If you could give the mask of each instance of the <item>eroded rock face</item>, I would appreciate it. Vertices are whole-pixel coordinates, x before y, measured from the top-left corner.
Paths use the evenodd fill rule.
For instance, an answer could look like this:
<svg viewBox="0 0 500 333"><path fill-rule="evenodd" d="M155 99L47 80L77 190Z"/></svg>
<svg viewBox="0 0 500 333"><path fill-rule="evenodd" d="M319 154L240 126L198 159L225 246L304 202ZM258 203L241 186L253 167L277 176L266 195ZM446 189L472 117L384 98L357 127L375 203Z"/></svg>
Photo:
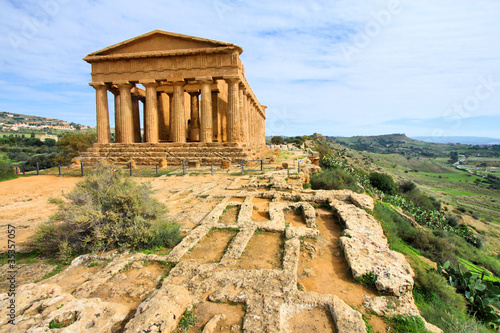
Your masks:
<svg viewBox="0 0 500 333"><path fill-rule="evenodd" d="M414 274L410 266L402 254L389 249L387 241L380 223L368 213L352 205L348 205L336 200L332 200L331 205L345 225L344 235L340 239L340 243L343 249L345 257L352 272L354 277L357 278L369 273L373 273L377 278L375 283L378 290L392 295L399 296L411 291L413 288L413 278Z"/></svg>
<svg viewBox="0 0 500 333"><path fill-rule="evenodd" d="M166 285L155 292L145 301L138 307L133 317L125 327L125 332L172 332L177 326L184 312L191 304L192 300L187 290L181 286L171 285Z"/></svg>

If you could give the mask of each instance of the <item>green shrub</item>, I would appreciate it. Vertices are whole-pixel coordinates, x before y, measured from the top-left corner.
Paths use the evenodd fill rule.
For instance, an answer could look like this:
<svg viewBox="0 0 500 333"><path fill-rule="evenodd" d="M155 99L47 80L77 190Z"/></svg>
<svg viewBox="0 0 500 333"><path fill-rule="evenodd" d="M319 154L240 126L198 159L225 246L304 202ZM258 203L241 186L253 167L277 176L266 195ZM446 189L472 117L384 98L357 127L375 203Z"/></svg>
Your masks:
<svg viewBox="0 0 500 333"><path fill-rule="evenodd" d="M397 188L395 183L391 176L381 173L373 172L369 175L369 179L372 186L385 193L386 194L393 195L397 193Z"/></svg>
<svg viewBox="0 0 500 333"><path fill-rule="evenodd" d="M4 161L0 161L0 180L8 179L17 177L14 171L14 167L9 163Z"/></svg>
<svg viewBox="0 0 500 333"><path fill-rule="evenodd" d="M152 196L150 183L137 184L132 178L125 177L120 169L115 170L108 166L99 163L95 169L82 181L76 184L75 189L65 196L66 200L53 200L59 207L58 211L45 223L40 226L30 241L30 247L45 254L58 254L62 257L93 251L124 247L139 249L161 246L172 247L180 241L179 226L166 220L166 207Z"/></svg>
<svg viewBox="0 0 500 333"><path fill-rule="evenodd" d="M425 210L435 210L439 211L441 209L441 205L435 198L431 197L430 197L425 193L416 188L403 194L403 197L411 201L415 205Z"/></svg>
<svg viewBox="0 0 500 333"><path fill-rule="evenodd" d="M342 170L338 169L331 170L327 169L312 176L310 180L311 188L314 189L322 189L326 190L341 189L348 189L358 193L362 193L363 189L359 186L356 178L350 174Z"/></svg>
<svg viewBox="0 0 500 333"><path fill-rule="evenodd" d="M386 321L390 327L390 332L401 333L428 333L428 332L423 321L420 317L414 317L397 315L386 319Z"/></svg>
<svg viewBox="0 0 500 333"><path fill-rule="evenodd" d="M415 183L411 181L405 180L406 181L402 181L398 184L399 192L403 194L411 191L415 189L416 188L416 184Z"/></svg>

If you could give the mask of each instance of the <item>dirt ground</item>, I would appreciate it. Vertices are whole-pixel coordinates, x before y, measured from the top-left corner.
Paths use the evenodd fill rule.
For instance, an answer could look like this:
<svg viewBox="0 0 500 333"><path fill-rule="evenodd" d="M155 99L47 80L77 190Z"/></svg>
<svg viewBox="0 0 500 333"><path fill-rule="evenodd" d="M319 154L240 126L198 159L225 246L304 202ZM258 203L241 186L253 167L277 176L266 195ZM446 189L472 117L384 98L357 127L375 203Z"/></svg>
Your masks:
<svg viewBox="0 0 500 333"><path fill-rule="evenodd" d="M83 179L78 177L61 177L44 175L25 177L0 182L0 229L5 232L0 232L0 242L2 250L6 249L7 243L7 225L12 225L16 227L16 236L15 240L17 248L31 236L38 225L42 222L48 219L49 216L56 211L57 207L47 201L51 197L59 197L66 193L70 192L76 183Z"/></svg>
<svg viewBox="0 0 500 333"><path fill-rule="evenodd" d="M241 186L250 183L250 179L221 174L195 176L191 175L135 179L151 182L155 197L168 206L170 216L182 226L183 235L189 233L224 199L227 204L217 224L233 224L237 222L241 203L250 201L254 206L250 220L257 225L270 221L269 210L270 199L251 197L246 201L241 195ZM374 292L354 282L338 243L341 227L330 211L323 208L316 208L316 222L321 235L318 239L302 239L297 275L299 288L304 291L335 295L362 312L363 295L375 296ZM16 226L16 242L19 248L33 234L36 227L56 211L56 206L47 203L48 197L58 197L70 191L81 177L32 176L0 182L0 224L3 231L10 224ZM157 262L134 262L109 279L89 295L107 301L127 304L132 312L157 286L161 277L167 273L167 269ZM234 267L238 270L283 270L284 236L282 232L272 232L256 230ZM246 310L242 303L215 303L206 299L195 306L193 312L199 320L188 332L198 332L215 315L223 313L226 317L217 324L216 332L241 332ZM238 234L238 230L217 228L209 231L181 260L193 259L200 263L218 263L224 255L233 238ZM330 311L325 307L300 310L290 318L287 324L291 332L337 332ZM56 283L67 293L72 293L93 275L103 270L107 262L95 262L80 266L70 271L64 271L51 278L51 282ZM27 265L21 267L31 278L20 282L32 282L40 279L55 267L48 265L38 267ZM304 218L299 211L290 210L284 213L286 223L291 227L306 227ZM385 324L381 318L365 313L375 332L385 332ZM7 232L0 234L1 249L6 249ZM298 155L289 154L288 164ZM259 188L254 193L266 192L268 188ZM269 179L260 179L260 183L267 183ZM0 285L1 292L6 286ZM214 192L221 197L213 197Z"/></svg>

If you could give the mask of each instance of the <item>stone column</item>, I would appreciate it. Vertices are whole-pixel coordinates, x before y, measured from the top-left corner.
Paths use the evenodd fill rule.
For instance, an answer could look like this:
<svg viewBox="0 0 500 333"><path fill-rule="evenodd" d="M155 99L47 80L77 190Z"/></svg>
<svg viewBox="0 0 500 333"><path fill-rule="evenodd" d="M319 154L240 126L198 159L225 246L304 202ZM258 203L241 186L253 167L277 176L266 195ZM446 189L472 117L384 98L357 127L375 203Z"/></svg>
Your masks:
<svg viewBox="0 0 500 333"><path fill-rule="evenodd" d="M173 93L168 93L167 96L168 96L169 110L169 117L168 121L169 125L168 139L169 141L173 141L173 112L174 114L173 107Z"/></svg>
<svg viewBox="0 0 500 333"><path fill-rule="evenodd" d="M119 89L120 95L120 120L119 118L120 126L120 131L121 133L120 138L120 142L125 143L134 143L133 120L133 112L131 92L130 89L134 86L127 81L124 82L116 83Z"/></svg>
<svg viewBox="0 0 500 333"><path fill-rule="evenodd" d="M212 141L215 142L222 142L222 137L220 133L220 122L219 109L218 96L218 92L214 90L211 94L212 100Z"/></svg>
<svg viewBox="0 0 500 333"><path fill-rule="evenodd" d="M102 82L96 83L89 83L96 91L96 104L97 138L97 142L101 144L110 143L110 130L109 119L108 100L107 95L108 85Z"/></svg>
<svg viewBox="0 0 500 333"><path fill-rule="evenodd" d="M173 120L171 125L172 131L171 130L172 136L171 138L173 142L183 143L186 142L186 124L185 119L184 96L184 91L185 81L176 81L171 84L173 84L173 100L172 104L173 108Z"/></svg>
<svg viewBox="0 0 500 333"><path fill-rule="evenodd" d="M212 125L213 127L212 118L212 102L211 85L213 82L211 77L203 77L201 78L194 78L201 83L201 117L200 140L202 142L212 142L213 132Z"/></svg>
<svg viewBox="0 0 500 333"><path fill-rule="evenodd" d="M227 142L240 142L240 126L239 103L239 83L240 81L239 77L230 77L228 78L224 78L228 84L228 97L227 120Z"/></svg>
<svg viewBox="0 0 500 333"><path fill-rule="evenodd" d="M198 92L192 92L190 93L189 93L191 101L191 116L189 132L189 137L191 141L200 141L200 129L199 106L199 97L200 93Z"/></svg>
<svg viewBox="0 0 500 333"><path fill-rule="evenodd" d="M267 108L267 106L263 105L262 104L262 109L263 113L261 116L261 125L262 135L260 144L264 144L264 146L266 142L265 133L265 111Z"/></svg>
<svg viewBox="0 0 500 333"><path fill-rule="evenodd" d="M109 90L113 93L114 97L114 109L115 129L115 143L117 143L121 142L121 126L120 121L121 117L120 106L120 97L119 90L114 87L113 87Z"/></svg>
<svg viewBox="0 0 500 333"><path fill-rule="evenodd" d="M141 136L140 115L139 103L140 99L138 96L132 95L132 104L133 120L133 124L134 142L137 143L141 143L142 139Z"/></svg>
<svg viewBox="0 0 500 333"><path fill-rule="evenodd" d="M244 90L244 84L240 81L239 88L239 97L238 95L239 101L239 109L238 107L239 113L239 119L240 117L239 124L239 135L240 139L242 142L246 142L245 137L245 133L244 129L246 124L245 122L244 105L244 95L245 97Z"/></svg>
<svg viewBox="0 0 500 333"><path fill-rule="evenodd" d="M158 85L155 81L147 81L142 83L146 89L146 103L144 111L144 125L145 131L144 136L145 142L154 143L159 143L159 135L158 116L159 112L158 109L158 98L156 89Z"/></svg>

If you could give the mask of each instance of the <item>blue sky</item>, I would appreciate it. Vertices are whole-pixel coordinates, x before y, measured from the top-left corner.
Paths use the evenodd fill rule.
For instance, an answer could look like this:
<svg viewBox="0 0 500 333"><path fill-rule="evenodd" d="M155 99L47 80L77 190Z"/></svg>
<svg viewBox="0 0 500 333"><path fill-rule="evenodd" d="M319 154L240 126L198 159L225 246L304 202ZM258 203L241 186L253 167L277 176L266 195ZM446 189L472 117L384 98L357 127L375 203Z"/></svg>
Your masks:
<svg viewBox="0 0 500 333"><path fill-rule="evenodd" d="M248 80L261 103L267 106L266 135L298 135L316 132L326 135L342 136L405 133L410 136L477 136L500 137L500 1L484 0L383 0L302 1L226 0L145 0L141 1L57 0L0 1L0 110L57 118L95 126L95 97L93 88L89 87L91 66L82 60L85 55L108 46L153 30L158 29L235 43L245 49L241 56Z"/></svg>

